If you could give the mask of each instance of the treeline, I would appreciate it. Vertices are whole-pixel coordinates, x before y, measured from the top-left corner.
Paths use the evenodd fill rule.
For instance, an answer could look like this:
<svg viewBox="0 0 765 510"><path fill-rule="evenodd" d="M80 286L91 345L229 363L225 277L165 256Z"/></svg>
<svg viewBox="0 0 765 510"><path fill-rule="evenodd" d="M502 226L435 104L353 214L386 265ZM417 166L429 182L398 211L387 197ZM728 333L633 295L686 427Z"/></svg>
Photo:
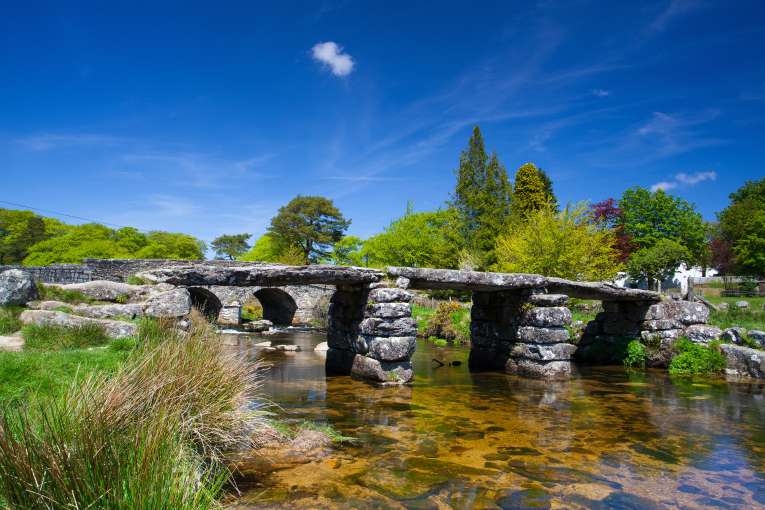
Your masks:
<svg viewBox="0 0 765 510"><path fill-rule="evenodd" d="M47 265L55 263L78 263L87 258L150 258L196 260L203 260L206 249L205 243L187 234L156 231L145 233L130 227L115 229L96 223L71 225L52 218L40 216L30 211L0 209L0 264Z"/></svg>

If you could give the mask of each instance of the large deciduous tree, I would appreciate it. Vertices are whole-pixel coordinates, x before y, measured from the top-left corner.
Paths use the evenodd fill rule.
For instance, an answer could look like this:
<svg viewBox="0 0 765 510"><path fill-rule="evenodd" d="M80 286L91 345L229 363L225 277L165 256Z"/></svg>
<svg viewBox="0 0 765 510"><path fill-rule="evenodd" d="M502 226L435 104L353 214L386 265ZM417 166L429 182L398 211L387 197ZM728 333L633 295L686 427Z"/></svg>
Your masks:
<svg viewBox="0 0 765 510"><path fill-rule="evenodd" d="M333 245L340 240L350 224L350 220L346 220L330 199L318 196L299 196L290 201L287 205L280 208L277 214L272 220L268 231L276 243L283 247L283 252L289 247L297 247L309 262L317 262L328 255Z"/></svg>
<svg viewBox="0 0 765 510"><path fill-rule="evenodd" d="M551 203L543 207L528 214L525 221L515 226L514 231L505 233L498 238L496 251L497 261L492 269L504 272L527 272L578 280L604 280L614 278L621 267L618 259L618 252L614 249L615 235L610 229L599 228L592 220L586 204L579 204L557 213Z"/></svg>
<svg viewBox="0 0 765 510"><path fill-rule="evenodd" d="M458 214L461 245L481 259L491 260L496 238L504 226L509 216L512 187L509 181L505 167L501 164L496 154L487 156L480 128L476 126L469 141L468 146L460 155L460 163L456 172L457 180L451 204Z"/></svg>
<svg viewBox="0 0 765 510"><path fill-rule="evenodd" d="M635 249L631 242L631 237L624 232L624 227L622 223L622 212L613 198L607 199L590 205L590 213L595 224L604 229L609 229L613 231L615 238L615 242L614 246L619 254L619 261L626 262L630 255Z"/></svg>
<svg viewBox="0 0 765 510"><path fill-rule="evenodd" d="M719 213L720 245L728 247L734 258L735 270L741 274L758 275L765 275L765 178L758 181L748 181L740 188L730 195L731 204Z"/></svg>
<svg viewBox="0 0 765 510"><path fill-rule="evenodd" d="M248 241L252 236L248 233L244 233L240 234L225 234L218 237L212 241L211 246L219 258L227 257L229 260L233 260L245 254L250 248Z"/></svg>
<svg viewBox="0 0 765 510"><path fill-rule="evenodd" d="M20 264L28 254L29 248L47 237L46 228L43 218L30 211L24 211L0 209L0 264Z"/></svg>
<svg viewBox="0 0 765 510"><path fill-rule="evenodd" d="M662 189L652 192L639 186L625 191L619 203L621 214L618 223L637 249L651 248L663 239L674 240L689 251L685 261L689 265L700 263L705 255L707 243L707 228L701 216L692 204L680 198L667 194Z"/></svg>

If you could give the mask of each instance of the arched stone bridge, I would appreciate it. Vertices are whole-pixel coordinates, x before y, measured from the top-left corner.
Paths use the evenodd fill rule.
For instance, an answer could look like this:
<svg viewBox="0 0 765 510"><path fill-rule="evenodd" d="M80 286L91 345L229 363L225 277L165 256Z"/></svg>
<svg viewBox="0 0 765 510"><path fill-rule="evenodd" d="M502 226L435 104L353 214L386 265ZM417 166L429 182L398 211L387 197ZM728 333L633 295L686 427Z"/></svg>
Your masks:
<svg viewBox="0 0 765 510"><path fill-rule="evenodd" d="M287 266L267 264L242 264L230 266L194 263L151 270L139 274L150 280L193 288L204 287L270 288L297 285L330 285L335 287L329 307L327 369L331 373L349 374L384 383L405 383L413 380L411 358L416 346L416 324L411 315L412 289L452 289L472 292L470 367L474 370L501 370L530 377L567 378L572 372L572 357L578 346L569 342L570 311L567 306L569 297L602 300L605 311L588 325L580 345L597 341L610 341L624 335L652 337L660 343L678 336L686 329L706 321L706 307L692 303L662 302L659 293L636 289L627 289L603 282L578 282L529 274L514 274L422 268L390 267L383 271L366 268L330 266Z"/></svg>

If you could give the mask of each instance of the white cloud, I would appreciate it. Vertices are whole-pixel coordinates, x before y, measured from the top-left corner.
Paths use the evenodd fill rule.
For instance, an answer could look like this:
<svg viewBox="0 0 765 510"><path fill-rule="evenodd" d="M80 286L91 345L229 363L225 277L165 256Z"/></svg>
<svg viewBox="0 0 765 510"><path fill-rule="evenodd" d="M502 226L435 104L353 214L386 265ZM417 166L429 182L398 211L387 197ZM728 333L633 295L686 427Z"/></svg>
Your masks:
<svg viewBox="0 0 765 510"><path fill-rule="evenodd" d="M658 32L664 30L674 19L686 14L703 6L703 3L697 0L670 0L666 8L653 20L649 26L649 30Z"/></svg>
<svg viewBox="0 0 765 510"><path fill-rule="evenodd" d="M596 96L597 97L608 97L611 93L610 91L603 89L592 89L591 91L592 95Z"/></svg>
<svg viewBox="0 0 765 510"><path fill-rule="evenodd" d="M337 76L348 76L353 70L355 64L352 58L349 54L343 52L343 48L333 41L318 43L312 47L312 55L314 59L329 66L333 74Z"/></svg>
<svg viewBox="0 0 765 510"><path fill-rule="evenodd" d="M712 171L704 171L691 174L681 173L676 174L673 181L663 181L653 184L649 189L654 192L660 189L665 191L676 188L680 186L692 186L705 181L712 181L716 180L717 176L716 172Z"/></svg>

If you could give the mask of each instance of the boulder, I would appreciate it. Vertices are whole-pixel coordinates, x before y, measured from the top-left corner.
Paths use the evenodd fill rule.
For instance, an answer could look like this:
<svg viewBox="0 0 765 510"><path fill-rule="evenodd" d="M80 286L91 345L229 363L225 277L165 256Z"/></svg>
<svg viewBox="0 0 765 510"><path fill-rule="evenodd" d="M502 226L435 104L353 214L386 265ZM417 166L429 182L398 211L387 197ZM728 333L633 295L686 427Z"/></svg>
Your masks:
<svg viewBox="0 0 765 510"><path fill-rule="evenodd" d="M190 295L187 289L183 288L177 288L172 290L159 293L153 296L146 301L144 305L144 314L151 317L168 318L175 318L184 316L190 313L192 304Z"/></svg>
<svg viewBox="0 0 765 510"><path fill-rule="evenodd" d="M266 331L272 328L273 324L271 321L263 319L263 320L252 321L243 323L242 328L247 331L256 332L261 332Z"/></svg>
<svg viewBox="0 0 765 510"><path fill-rule="evenodd" d="M736 301L735 306L740 309L745 309L749 308L750 305L748 301L742 300L738 301Z"/></svg>
<svg viewBox="0 0 765 510"><path fill-rule="evenodd" d="M356 352L380 361L400 361L409 360L416 347L416 336L396 337L379 337L375 336L359 335L356 342Z"/></svg>
<svg viewBox="0 0 765 510"><path fill-rule="evenodd" d="M24 344L24 340L19 334L15 334L10 336L0 336L0 351L21 351Z"/></svg>
<svg viewBox="0 0 765 510"><path fill-rule="evenodd" d="M517 358L525 358L539 361L570 360L578 346L568 343L546 344L537 344L515 343L510 352L511 356Z"/></svg>
<svg viewBox="0 0 765 510"><path fill-rule="evenodd" d="M726 358L726 375L737 377L765 378L765 352L742 346L727 344L722 344L720 347Z"/></svg>
<svg viewBox="0 0 765 510"><path fill-rule="evenodd" d="M134 299L143 295L148 295L150 286L138 285L134 285L118 282L103 280L96 280L88 282L72 284L46 284L46 286L57 287L66 290L76 291L93 299L101 301L115 301L119 299Z"/></svg>
<svg viewBox="0 0 765 510"><path fill-rule="evenodd" d="M683 331L682 329L673 329L671 330L647 331L641 331L641 337L644 343L650 344L658 341L664 339L674 339L678 338L682 335Z"/></svg>
<svg viewBox="0 0 765 510"><path fill-rule="evenodd" d="M109 304L105 305L79 305L71 306L72 312L77 315L94 318L106 319L123 318L132 319L143 316L143 305L139 304Z"/></svg>
<svg viewBox="0 0 765 510"><path fill-rule="evenodd" d="M709 310L704 304L686 301L665 301L650 306L645 313L644 320L663 320L667 319L679 321L685 325L702 324L707 322L709 315Z"/></svg>
<svg viewBox="0 0 765 510"><path fill-rule="evenodd" d="M404 317L396 319L388 320L375 317L368 317L363 320L360 325L360 332L367 335L378 336L415 336L417 332L417 324L414 318L408 317Z"/></svg>
<svg viewBox="0 0 765 510"><path fill-rule="evenodd" d="M280 344L282 345L277 345L273 347L277 350L278 350L290 352L300 352L301 350L300 346L296 345Z"/></svg>
<svg viewBox="0 0 765 510"><path fill-rule="evenodd" d="M743 343L743 337L746 333L746 329L741 327L732 327L726 329L722 332L721 339L726 342L735 344L740 345Z"/></svg>
<svg viewBox="0 0 765 510"><path fill-rule="evenodd" d="M534 294L530 296L529 301L534 305L540 307L548 307L565 306L568 302L568 296L563 294Z"/></svg>
<svg viewBox="0 0 765 510"><path fill-rule="evenodd" d="M351 375L357 377L372 381L388 384L404 384L410 382L414 376L414 372L410 361L400 361L390 362L380 361L360 354L356 354L353 359L351 370Z"/></svg>
<svg viewBox="0 0 765 510"><path fill-rule="evenodd" d="M23 305L37 298L37 288L34 281L28 272L17 269L10 269L0 273L0 306L19 305Z"/></svg>
<svg viewBox="0 0 765 510"><path fill-rule="evenodd" d="M65 327L80 327L85 325L94 324L102 326L107 336L114 339L134 336L137 332L138 326L132 323L114 320L87 318L56 311L34 310L25 310L20 316L20 320L24 324L51 325Z"/></svg>
<svg viewBox="0 0 765 510"><path fill-rule="evenodd" d="M570 338L568 330L562 327L550 328L545 328L530 326L522 326L518 328L518 338L521 342L530 343L535 343L554 344L567 342Z"/></svg>
<svg viewBox="0 0 765 510"><path fill-rule="evenodd" d="M411 317L411 309L409 303L378 303L376 304L371 304L367 305L367 316L389 319L393 319L403 317Z"/></svg>
<svg viewBox="0 0 765 510"><path fill-rule="evenodd" d="M370 291L367 299L372 303L409 302L412 300L413 296L410 292L400 288L377 288Z"/></svg>
<svg viewBox="0 0 765 510"><path fill-rule="evenodd" d="M719 311L726 311L729 309L729 305L727 302L723 302L717 305L716 304L718 312Z"/></svg>
<svg viewBox="0 0 765 510"><path fill-rule="evenodd" d="M755 330L750 330L747 334L749 339L759 344L761 348L765 348L765 331Z"/></svg>
<svg viewBox="0 0 765 510"><path fill-rule="evenodd" d="M717 340L721 337L722 331L717 327L700 324L697 324L686 327L683 334L691 341L695 343L707 344L712 341Z"/></svg>
<svg viewBox="0 0 765 510"><path fill-rule="evenodd" d="M524 325L546 328L553 327L561 327L570 324L572 318L570 310L564 307L536 307L526 310L523 314L521 320Z"/></svg>
<svg viewBox="0 0 765 510"><path fill-rule="evenodd" d="M536 361L524 358L509 358L504 366L506 372L522 376L535 378L555 380L556 379L568 379L572 372L572 365L570 361L552 361L544 362Z"/></svg>
<svg viewBox="0 0 765 510"><path fill-rule="evenodd" d="M657 331L675 329L680 329L684 326L681 322L673 319L661 319L659 320L647 320L642 323L642 329L650 331Z"/></svg>
<svg viewBox="0 0 765 510"><path fill-rule="evenodd" d="M397 287L403 289L407 289L410 287L411 283L410 279L402 276L397 278L395 283Z"/></svg>
<svg viewBox="0 0 765 510"><path fill-rule="evenodd" d="M327 342L322 342L318 344L317 344L314 349L315 352L324 352L328 351L329 347Z"/></svg>

